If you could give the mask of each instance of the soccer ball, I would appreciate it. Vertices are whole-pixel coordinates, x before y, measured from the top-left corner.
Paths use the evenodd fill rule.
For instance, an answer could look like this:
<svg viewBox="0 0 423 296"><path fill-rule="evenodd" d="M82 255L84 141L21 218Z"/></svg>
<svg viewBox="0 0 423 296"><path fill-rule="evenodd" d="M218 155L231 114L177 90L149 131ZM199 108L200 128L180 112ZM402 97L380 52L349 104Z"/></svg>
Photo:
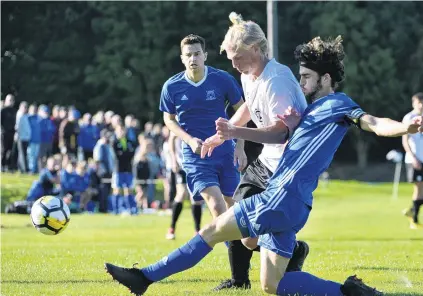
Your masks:
<svg viewBox="0 0 423 296"><path fill-rule="evenodd" d="M52 196L45 196L38 199L33 205L31 211L31 219L34 226L38 231L44 234L49 235L56 235L60 233L65 230L70 220L70 211L67 205L60 199L56 197Z"/></svg>

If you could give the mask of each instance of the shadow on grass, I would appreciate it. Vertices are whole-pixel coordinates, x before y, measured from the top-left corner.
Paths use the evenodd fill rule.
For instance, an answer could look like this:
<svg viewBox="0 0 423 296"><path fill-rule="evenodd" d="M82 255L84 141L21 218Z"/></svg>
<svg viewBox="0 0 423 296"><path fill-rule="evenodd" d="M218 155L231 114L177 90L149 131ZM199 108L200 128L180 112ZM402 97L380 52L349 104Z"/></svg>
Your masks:
<svg viewBox="0 0 423 296"><path fill-rule="evenodd" d="M400 293L385 293L382 295L387 296L423 296L423 294L421 293L414 292L413 294L413 292L407 293L402 292Z"/></svg>
<svg viewBox="0 0 423 296"><path fill-rule="evenodd" d="M1 281L2 284L78 284L97 283L111 283L114 281L110 280L86 280L82 279L82 280L71 279L69 280L9 280Z"/></svg>
<svg viewBox="0 0 423 296"><path fill-rule="evenodd" d="M101 280L91 280L83 279L79 280L73 279L68 280L4 280L0 281L1 284L75 284L98 283L113 283L113 279ZM214 282L218 283L219 282L214 280L210 281L202 279L182 279L178 280L166 279L157 283L158 284L171 284L184 282L189 283L204 283L209 282L213 283Z"/></svg>
<svg viewBox="0 0 423 296"><path fill-rule="evenodd" d="M365 242L370 241L374 242L397 241L423 241L423 237L400 238L389 237L383 238L370 238L372 237L366 238L354 238L348 237L350 238L337 238L330 241L333 242L358 242L362 241ZM313 242L312 241L318 242L322 241L327 242L329 241L326 239L312 238L308 238L307 241Z"/></svg>
<svg viewBox="0 0 423 296"><path fill-rule="evenodd" d="M394 272L398 271L415 272L413 271L419 272L423 272L423 268L395 268L375 266L356 266L353 268L360 270L367 270L386 271L390 271Z"/></svg>

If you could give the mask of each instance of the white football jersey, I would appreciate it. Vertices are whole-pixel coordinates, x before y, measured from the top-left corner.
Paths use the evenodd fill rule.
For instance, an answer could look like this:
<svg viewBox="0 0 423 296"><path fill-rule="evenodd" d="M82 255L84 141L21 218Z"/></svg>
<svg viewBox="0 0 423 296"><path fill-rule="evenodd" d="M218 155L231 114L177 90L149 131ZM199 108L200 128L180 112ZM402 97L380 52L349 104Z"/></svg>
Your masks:
<svg viewBox="0 0 423 296"><path fill-rule="evenodd" d="M291 106L301 114L302 114L307 106L306 100L298 82L289 67L278 63L275 59L271 59L267 64L261 75L254 81L252 75L241 74L241 80L247 106L250 112L251 118L258 128L263 128L271 125L275 122L280 120L276 116L284 114L287 108ZM264 144L262 152L259 157L260 161L270 170L274 172L282 155L285 145L283 144Z"/></svg>
<svg viewBox="0 0 423 296"><path fill-rule="evenodd" d="M421 162L423 162L423 134L421 133L415 133L417 134L412 134L408 135L408 143L412 152L416 155L417 159ZM410 123L413 118L421 115L418 114L413 111L412 111L405 115L403 119L403 123ZM406 153L405 158L405 163L407 163L411 164L412 162L412 156L408 153Z"/></svg>

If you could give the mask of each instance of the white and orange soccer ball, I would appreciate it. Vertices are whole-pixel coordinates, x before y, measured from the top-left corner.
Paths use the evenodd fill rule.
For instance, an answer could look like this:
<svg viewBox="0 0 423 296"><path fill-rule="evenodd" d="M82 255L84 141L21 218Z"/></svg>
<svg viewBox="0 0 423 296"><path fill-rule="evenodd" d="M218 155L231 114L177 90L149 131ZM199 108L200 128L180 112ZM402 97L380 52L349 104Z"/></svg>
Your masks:
<svg viewBox="0 0 423 296"><path fill-rule="evenodd" d="M56 197L52 196L45 196L38 199L33 205L31 209L31 219L34 226L38 231L46 235L56 235L64 231L69 223L70 219L70 211L67 205L60 199Z"/></svg>

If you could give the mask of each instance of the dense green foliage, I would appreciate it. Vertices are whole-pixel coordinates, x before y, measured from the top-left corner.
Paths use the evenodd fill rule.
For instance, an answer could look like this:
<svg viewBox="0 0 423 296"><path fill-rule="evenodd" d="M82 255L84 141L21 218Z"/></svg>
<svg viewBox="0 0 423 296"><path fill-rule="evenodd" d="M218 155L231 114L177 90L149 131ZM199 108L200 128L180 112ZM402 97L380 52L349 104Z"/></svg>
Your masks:
<svg viewBox="0 0 423 296"><path fill-rule="evenodd" d="M219 46L229 25L228 14L232 11L236 11L257 22L266 30L266 2L105 2L3 2L1 8L1 61L2 73L1 84L2 99L9 91L18 94L17 99L31 102L73 104L85 111L95 111L99 109L112 109L122 114L133 113L143 122L147 120L160 120L161 116L158 106L161 87L164 81L173 74L183 69L179 56L179 41L191 32L206 37L209 64L229 71L238 77L225 55L219 55ZM369 112L399 119L410 109L410 95L423 89L423 78L421 68L423 61L423 4L419 2L278 2L279 39L279 60L297 71L293 56L294 47L316 35L324 37L342 34L347 54L346 66L347 79L343 89ZM383 145L387 149L399 146L399 141L393 140L376 142L374 137L364 137L365 145L353 135L351 148L343 147L342 159L351 161L354 147L360 152Z"/></svg>

